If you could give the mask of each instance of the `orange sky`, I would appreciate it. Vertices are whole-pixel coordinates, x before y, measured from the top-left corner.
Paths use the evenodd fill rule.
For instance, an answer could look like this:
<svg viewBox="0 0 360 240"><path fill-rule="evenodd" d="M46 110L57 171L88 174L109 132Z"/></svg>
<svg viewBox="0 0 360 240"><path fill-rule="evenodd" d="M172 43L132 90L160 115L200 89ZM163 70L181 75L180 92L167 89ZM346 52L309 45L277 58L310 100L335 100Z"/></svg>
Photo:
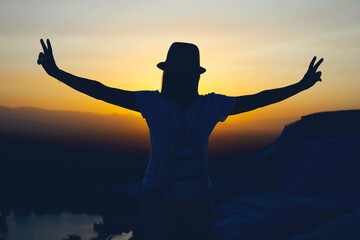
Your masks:
<svg viewBox="0 0 360 240"><path fill-rule="evenodd" d="M323 72L323 81L312 88L280 103L229 118L227 122L219 127L224 133L239 130L277 130L282 128L285 123L314 112L360 108L360 67L360 26L360 1L264 1L183 1L179 2L169 1L80 1L21 1L2 1L0 11L0 106L33 106L49 109L73 110L100 113L139 114L96 100L77 92L47 75L36 63L38 53L41 49L39 39L50 37L56 62L60 68L75 75L97 80L108 86L129 90L151 90L160 89L162 71L155 67L157 63L164 60L171 42L180 41L195 43L200 48L201 64L208 71L201 76L199 91L202 95L211 92L234 96L252 94L263 90L285 86L299 81L304 74L313 55L326 59L319 69Z"/></svg>

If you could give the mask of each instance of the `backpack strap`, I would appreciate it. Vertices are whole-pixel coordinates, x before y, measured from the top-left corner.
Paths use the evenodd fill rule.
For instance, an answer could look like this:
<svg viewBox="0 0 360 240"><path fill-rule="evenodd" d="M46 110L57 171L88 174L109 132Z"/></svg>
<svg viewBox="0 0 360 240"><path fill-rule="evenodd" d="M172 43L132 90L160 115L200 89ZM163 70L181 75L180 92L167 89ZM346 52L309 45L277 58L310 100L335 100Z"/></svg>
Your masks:
<svg viewBox="0 0 360 240"><path fill-rule="evenodd" d="M189 134L198 113L200 109L200 107L203 101L203 97L200 97L200 98L195 107L192 115L191 116L187 126L185 130L183 130L178 119L172 106L168 103L169 109L170 112L176 124L178 131L180 135L180 138L169 153L168 158L172 159L172 156L177 150L181 145L184 142L188 143L200 156L202 154L201 150L189 139L188 134Z"/></svg>
<svg viewBox="0 0 360 240"><path fill-rule="evenodd" d="M160 168L160 180L161 180L164 174L169 162L173 155L181 145L183 142L187 142L193 149L201 155L202 153L200 149L188 138L188 133L189 133L197 115L200 109L200 107L203 101L203 97L200 97L200 98L195 108L185 131L183 130L172 106L168 103L168 108L174 120L179 133L180 133L180 137L176 143L171 147L169 152L167 153L166 157L162 162Z"/></svg>
<svg viewBox="0 0 360 240"><path fill-rule="evenodd" d="M204 98L200 96L200 98L196 105L192 115L190 119L186 129L185 128L185 132L182 128L178 119L172 106L167 102L170 113L172 116L174 120L178 130L182 135L184 134L188 134L190 131L196 117L198 112L199 112L201 104L202 104L203 99Z"/></svg>

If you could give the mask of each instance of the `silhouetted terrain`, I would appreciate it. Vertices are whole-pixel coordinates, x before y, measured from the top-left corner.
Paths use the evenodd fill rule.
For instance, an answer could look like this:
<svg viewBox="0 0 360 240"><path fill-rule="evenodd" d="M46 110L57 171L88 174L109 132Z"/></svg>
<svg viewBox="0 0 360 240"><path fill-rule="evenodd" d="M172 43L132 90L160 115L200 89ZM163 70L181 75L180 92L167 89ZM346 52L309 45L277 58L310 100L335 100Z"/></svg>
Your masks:
<svg viewBox="0 0 360 240"><path fill-rule="evenodd" d="M318 113L302 117L300 120L286 126L278 139L269 146L243 154L230 156L214 155L210 156L209 161L216 207L213 231L216 239L339 239L356 239L360 237L359 205L360 199L359 189L360 177L358 173L360 166L359 158L360 152L360 110ZM54 212L67 210L86 212L97 212L102 214L104 224L97 225L97 230L103 233L136 231L139 211L137 194L145 169L148 156L148 138L145 133L146 125L140 117L138 126L143 125L143 129L128 124L126 117L114 115L105 116L96 114L50 111L28 108L13 109L0 108L0 140L1 148L0 203L2 208L24 213L34 210L38 212ZM125 128L113 128L117 124L124 124ZM335 229L337 234L331 233Z"/></svg>
<svg viewBox="0 0 360 240"><path fill-rule="evenodd" d="M214 239L225 240L235 239L288 240L326 239L339 240L347 240L360 239L360 182L360 177L358 173L360 168L360 125L360 110L341 111L317 113L305 116L300 120L286 126L276 141L267 147L244 154L227 158L222 161L212 161L210 165L215 203L215 220L213 224ZM135 184L128 188L128 194L134 194L138 185Z"/></svg>
<svg viewBox="0 0 360 240"><path fill-rule="evenodd" d="M139 130L129 126L118 130L113 123L124 124L126 119L115 116L103 116L95 114L48 111L30 108L15 109L1 108L0 119L0 141L1 147L0 160L0 196L2 207L19 210L28 211L33 209L48 212L67 210L90 212L100 212L107 199L105 194L116 194L120 183L140 181L145 170L147 158L147 154L144 148L147 138L134 139ZM134 131L135 135L130 135L128 131Z"/></svg>
<svg viewBox="0 0 360 240"><path fill-rule="evenodd" d="M286 126L280 137L268 147L239 158L231 160L218 167L213 172L214 191L217 202L215 213L214 233L217 239L290 239L294 240L307 239L320 239L345 240L360 239L360 191L360 177L359 173L360 165L360 109L351 111L342 111L318 113L302 117L302 119Z"/></svg>
<svg viewBox="0 0 360 240"><path fill-rule="evenodd" d="M127 115L121 115L115 114L103 115L91 113L53 110L46 110L30 107L24 107L14 108L0 107L0 129L1 135L12 136L12 139L16 138L31 141L36 140L55 144L60 146L83 147L89 149L96 149L121 151L129 153L139 152L146 153L149 148L149 140L147 127L143 118Z"/></svg>
<svg viewBox="0 0 360 240"><path fill-rule="evenodd" d="M148 131L145 121L141 116L123 115L114 114L106 115L79 112L46 110L30 107L22 107L16 108L0 107L0 168L2 172L0 179L0 201L8 208L26 211L33 209L44 211L79 210L87 212L101 210L101 200L104 194L120 194L119 188L120 184L141 181L146 167L150 146ZM214 151L219 154L225 151L234 152L239 152L261 147L271 142L276 134L266 132L265 134L251 133L234 138L228 138L221 136L218 140L214 139L211 144L218 148ZM223 155L210 155L210 159L224 159ZM241 140L247 137L251 139L244 144ZM231 151L230 145L240 146Z"/></svg>

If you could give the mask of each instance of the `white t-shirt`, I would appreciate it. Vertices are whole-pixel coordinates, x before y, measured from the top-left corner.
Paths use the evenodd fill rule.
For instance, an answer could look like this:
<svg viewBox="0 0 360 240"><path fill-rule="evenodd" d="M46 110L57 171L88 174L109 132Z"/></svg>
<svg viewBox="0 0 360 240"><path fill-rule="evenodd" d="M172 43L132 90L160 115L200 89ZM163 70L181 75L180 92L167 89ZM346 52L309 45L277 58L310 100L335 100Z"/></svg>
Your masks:
<svg viewBox="0 0 360 240"><path fill-rule="evenodd" d="M149 187L158 185L160 181L160 166L170 148L177 142L179 133L174 120L169 111L168 103L171 104L183 130L187 127L189 120L193 114L196 103L201 98L198 98L189 106L185 109L181 109L175 102L165 100L159 91L155 91L136 91L135 94L138 106L143 118L145 118L149 128L151 143L151 148L150 157L143 181L143 185ZM219 121L224 122L232 110L236 101L236 97L231 97L219 94L212 93L199 96L203 98L201 105L191 129L189 138L197 145L199 149L206 153L208 143L208 139L215 126Z"/></svg>

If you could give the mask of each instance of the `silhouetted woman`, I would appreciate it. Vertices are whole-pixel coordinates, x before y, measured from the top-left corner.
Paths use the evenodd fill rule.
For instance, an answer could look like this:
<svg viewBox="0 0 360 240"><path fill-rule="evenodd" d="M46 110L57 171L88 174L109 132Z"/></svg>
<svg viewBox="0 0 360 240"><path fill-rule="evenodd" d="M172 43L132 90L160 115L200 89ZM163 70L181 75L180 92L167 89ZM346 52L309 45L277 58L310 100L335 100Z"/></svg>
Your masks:
<svg viewBox="0 0 360 240"><path fill-rule="evenodd" d="M141 232L143 239L198 239L209 239L212 220L212 207L211 187L206 162L206 155L208 139L216 124L220 121L224 121L228 116L245 112L281 101L313 86L317 81L321 81L321 72L316 72L323 59L315 64L316 56L312 60L308 69L302 80L294 84L281 88L263 91L257 94L233 97L212 93L205 95L198 95L198 85L200 77L206 70L200 66L199 50L194 44L178 42L173 43L170 48L165 62L161 62L157 66L164 71L161 91L129 91L108 87L96 81L78 77L59 69L55 63L50 43L47 39L47 47L41 38L42 51L39 55L38 60L48 74L75 89L97 99L139 112L145 118L149 128L151 140L151 154L143 181L142 197Z"/></svg>

